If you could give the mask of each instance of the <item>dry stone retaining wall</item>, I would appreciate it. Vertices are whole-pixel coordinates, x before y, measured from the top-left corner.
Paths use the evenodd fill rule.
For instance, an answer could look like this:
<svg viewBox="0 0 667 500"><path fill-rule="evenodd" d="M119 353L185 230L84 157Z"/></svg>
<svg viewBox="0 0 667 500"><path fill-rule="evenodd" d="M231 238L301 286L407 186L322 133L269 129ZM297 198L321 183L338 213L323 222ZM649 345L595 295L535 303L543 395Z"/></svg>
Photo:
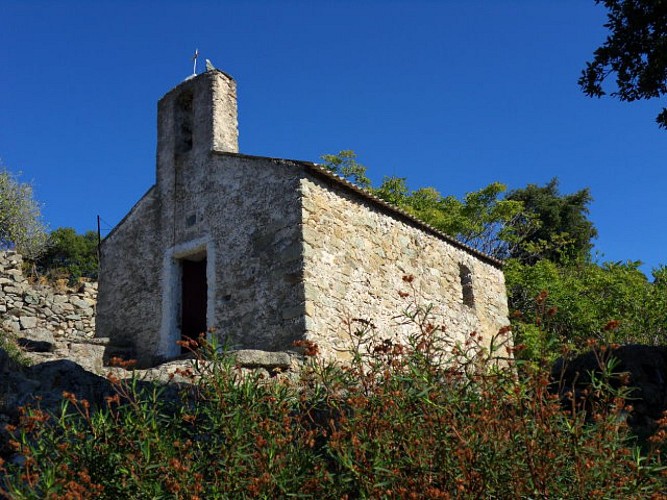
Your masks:
<svg viewBox="0 0 667 500"><path fill-rule="evenodd" d="M99 372L102 368L102 355L106 342L101 339L94 339L97 295L97 283L81 283L78 287L57 289L49 285L33 283L26 278L22 270L22 256L12 251L2 251L0 255L0 333L13 336L24 349L27 357L34 362L39 362L54 359L71 359L89 370Z"/></svg>

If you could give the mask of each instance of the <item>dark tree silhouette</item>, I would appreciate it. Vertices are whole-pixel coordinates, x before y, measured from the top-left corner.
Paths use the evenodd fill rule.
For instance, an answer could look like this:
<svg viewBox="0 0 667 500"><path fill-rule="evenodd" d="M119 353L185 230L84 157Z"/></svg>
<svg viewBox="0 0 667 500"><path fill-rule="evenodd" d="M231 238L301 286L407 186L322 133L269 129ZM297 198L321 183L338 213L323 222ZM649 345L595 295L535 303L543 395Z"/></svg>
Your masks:
<svg viewBox="0 0 667 500"><path fill-rule="evenodd" d="M611 32L602 46L595 51L593 61L587 63L579 79L578 83L585 94L592 97L600 97L607 94L602 85L610 75L615 74L615 88L610 90L610 95L624 101L657 98L667 93L667 0L596 0L596 4L602 3L608 9L606 26ZM663 108L655 120L661 128L667 128L667 108Z"/></svg>
<svg viewBox="0 0 667 500"><path fill-rule="evenodd" d="M522 245L516 247L511 256L525 263L532 264L541 259L545 258L557 263L580 258L586 259L593 245L591 240L598 235L593 223L588 219L588 206L592 199L589 189L585 188L572 194L560 194L558 186L558 180L554 178L544 186L530 184L524 188L508 192L507 199L523 203L523 217L515 218L509 225L508 230L523 234ZM524 229L527 224L530 230Z"/></svg>

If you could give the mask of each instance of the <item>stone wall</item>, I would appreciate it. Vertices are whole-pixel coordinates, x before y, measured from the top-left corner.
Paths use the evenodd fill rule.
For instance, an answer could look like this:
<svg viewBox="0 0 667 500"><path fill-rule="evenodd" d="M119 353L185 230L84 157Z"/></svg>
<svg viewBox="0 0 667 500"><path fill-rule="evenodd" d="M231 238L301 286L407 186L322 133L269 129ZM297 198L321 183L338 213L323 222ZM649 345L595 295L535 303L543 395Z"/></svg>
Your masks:
<svg viewBox="0 0 667 500"><path fill-rule="evenodd" d="M133 349L138 340L149 346L156 346L158 341L157 331L159 327L161 315L159 285L162 265L157 226L159 219L159 206L156 199L155 189L151 188L122 221L103 241L100 248L101 266L99 276L99 289L100 299L97 309L97 337L112 339L115 345Z"/></svg>
<svg viewBox="0 0 667 500"><path fill-rule="evenodd" d="M461 340L473 331L481 334L487 344L500 328L508 324L508 313L504 277L500 267L484 261L473 254L420 227L394 211L385 209L332 182L309 176L302 181L306 311L306 337L316 342L326 356L343 360L351 340L344 324L347 319L359 319L371 321L382 336L404 336L417 328L398 325L405 319L399 315L416 299L422 307L433 305L433 317L443 324L452 339ZM403 276L414 276L412 283L405 282Z"/></svg>
<svg viewBox="0 0 667 500"><path fill-rule="evenodd" d="M198 205L204 215L201 231L210 234L212 248L209 254L214 264L210 274L209 287L214 306L211 325L216 328L219 336L233 348L275 351L292 349L292 341L303 338L304 329L303 306L304 302L302 276L303 261L300 225L301 209L299 186L301 169L292 162L287 161L248 157L228 153L214 155L208 166L202 169L201 177L193 175L193 186L204 185L205 189L191 194L190 200Z"/></svg>
<svg viewBox="0 0 667 500"><path fill-rule="evenodd" d="M93 371L101 371L104 340L93 339L95 331L95 313L97 297L97 283L82 283L76 288L62 287L58 289L49 285L32 283L23 274L21 256L11 251L2 251L0 255L0 335L10 335L24 348L26 356L34 362L39 362L58 358L71 359Z"/></svg>
<svg viewBox="0 0 667 500"><path fill-rule="evenodd" d="M179 195L170 197L158 188L153 188L101 244L100 295L97 336L110 338L112 344L132 349L143 367L178 356L181 272L183 261L194 257L206 259L208 304L207 323L221 342L235 349L281 350L290 348L294 340L302 338L303 330L302 244L299 221L301 213L299 187L301 169L289 162L216 153L208 157L206 163L191 167L185 175L179 175Z"/></svg>

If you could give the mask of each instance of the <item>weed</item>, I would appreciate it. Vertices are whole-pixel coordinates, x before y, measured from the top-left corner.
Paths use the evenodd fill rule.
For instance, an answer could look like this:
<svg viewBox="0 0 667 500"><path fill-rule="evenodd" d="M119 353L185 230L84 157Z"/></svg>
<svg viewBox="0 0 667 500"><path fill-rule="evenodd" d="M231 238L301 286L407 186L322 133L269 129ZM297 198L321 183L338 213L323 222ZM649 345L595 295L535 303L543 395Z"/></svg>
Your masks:
<svg viewBox="0 0 667 500"><path fill-rule="evenodd" d="M499 363L500 351L521 351L522 345L486 347L474 331L466 339L452 340L429 308L412 301L400 317L402 328L409 324L414 333L403 343L393 336L382 336L370 321L348 321L351 341L350 363L343 366L321 360L316 344L302 342L300 346L309 357L297 380L277 377L269 380L243 372L226 352L199 340L192 368L179 372L187 381L176 391L131 378L124 381L111 377L117 393L107 398L105 407L94 411L86 401L66 393L61 413L51 416L36 408L23 411L19 426L10 429L16 454L12 463L0 463L5 498L282 498L290 496L312 498L661 498L665 483L664 445L667 434L667 419L663 420L648 452L639 452L621 415L626 411L622 392L604 377L567 412L562 411L560 397L549 392L549 374L510 356Z"/></svg>

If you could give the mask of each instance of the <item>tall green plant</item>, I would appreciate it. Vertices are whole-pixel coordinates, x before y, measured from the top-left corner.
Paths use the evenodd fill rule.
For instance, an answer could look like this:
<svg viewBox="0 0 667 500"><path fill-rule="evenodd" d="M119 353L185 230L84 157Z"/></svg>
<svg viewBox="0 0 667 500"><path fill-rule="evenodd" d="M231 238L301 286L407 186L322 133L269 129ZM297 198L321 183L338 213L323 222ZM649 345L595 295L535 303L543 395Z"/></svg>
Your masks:
<svg viewBox="0 0 667 500"><path fill-rule="evenodd" d="M458 238L465 243L497 258L504 258L510 255L531 229L529 224L524 224L521 231L515 228L512 232L506 231L510 224L518 218L523 211L522 202L499 198L507 187L497 181L478 191L467 193L461 201L454 196L443 196L434 187L425 187L415 190L408 189L406 178L396 177L385 177L379 186L374 187L366 174L366 167L358 163L354 151L344 150L335 155L323 155L324 166L331 171L348 179L378 197L404 210L439 230ZM528 221L532 220L529 215L522 219Z"/></svg>
<svg viewBox="0 0 667 500"><path fill-rule="evenodd" d="M402 343L391 332L375 331L372 321L349 323L351 363L343 366L328 363L316 356L317 347L305 340L299 346L314 357L294 380L242 373L230 356L204 344L192 366L178 371L188 382L176 396L172 389L112 378L117 390L98 410L69 392L61 413L52 416L38 410L24 411L19 426L9 428L17 458L1 465L1 486L10 498L308 498L648 498L663 492L662 459L658 452L666 434L657 434L645 455L635 453L622 417L624 406L619 394L601 380L595 387L596 397L585 406L589 414L563 412L558 398L548 393L548 374L527 370L526 377L519 380L514 362L497 363L498 352L486 350L474 332L462 339L451 338L428 306L408 298L400 326L414 333Z"/></svg>
<svg viewBox="0 0 667 500"><path fill-rule="evenodd" d="M561 194L558 187L558 179L554 178L543 186L530 184L524 188L513 190L507 194L507 199L522 203L523 212L508 224L507 232L521 237L522 244L515 247L509 255L526 263L533 263L545 258L555 262L562 263L573 260L588 259L592 245L592 239L597 236L597 231L588 217L588 206L592 200L590 190L586 188L571 194Z"/></svg>
<svg viewBox="0 0 667 500"><path fill-rule="evenodd" d="M582 347L587 339L592 337L609 342L661 345L667 343L667 287L664 268L654 270L654 280L650 282L639 268L640 262L610 263L599 264L583 261L573 262L561 266L548 260L542 260L533 265L527 265L511 259L506 265L505 270L510 306L516 313L513 320L519 334L533 331L535 311L541 308L551 313L542 320L545 333L551 339L555 355L560 344L567 343Z"/></svg>
<svg viewBox="0 0 667 500"><path fill-rule="evenodd" d="M40 207L33 197L33 190L30 184L20 182L17 177L0 165L0 250L9 248L13 248L28 259L33 259L40 255L46 247L47 238L45 225L42 221Z"/></svg>
<svg viewBox="0 0 667 500"><path fill-rule="evenodd" d="M97 253L98 239L97 234L93 231L88 231L83 234L79 234L72 228L61 227L51 232L48 239L48 249L34 262L39 273L52 277L68 277L72 283L82 277L97 279L98 273L98 257Z"/></svg>

